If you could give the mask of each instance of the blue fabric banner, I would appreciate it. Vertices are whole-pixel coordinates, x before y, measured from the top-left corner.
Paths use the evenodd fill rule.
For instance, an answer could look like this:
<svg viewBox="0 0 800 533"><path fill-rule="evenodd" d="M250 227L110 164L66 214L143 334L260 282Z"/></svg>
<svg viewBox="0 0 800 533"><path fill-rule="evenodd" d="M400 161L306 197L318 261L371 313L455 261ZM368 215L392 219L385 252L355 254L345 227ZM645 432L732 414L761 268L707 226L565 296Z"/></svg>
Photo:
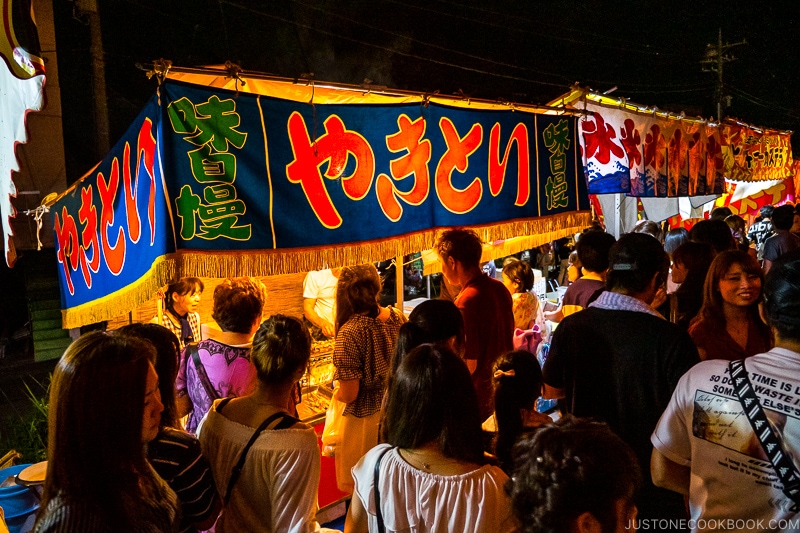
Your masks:
<svg viewBox="0 0 800 533"><path fill-rule="evenodd" d="M302 271L330 264L382 259L431 247L436 228L455 226L479 227L488 240L538 232L566 234L587 224L589 204L583 170L577 152L578 143L575 117L489 108L453 106L432 102L395 104L313 103L166 81L111 153L53 206L65 327L120 315L151 297L159 287L177 275L265 275Z"/></svg>
<svg viewBox="0 0 800 533"><path fill-rule="evenodd" d="M576 156L575 122L572 117L455 109L436 104L388 106L312 105L249 94L230 95L184 84L167 83L162 92L162 104L168 108L169 122L163 144L168 187L181 228L178 248L202 250L249 250L322 246L380 239L437 227L487 224L587 209L585 189Z"/></svg>

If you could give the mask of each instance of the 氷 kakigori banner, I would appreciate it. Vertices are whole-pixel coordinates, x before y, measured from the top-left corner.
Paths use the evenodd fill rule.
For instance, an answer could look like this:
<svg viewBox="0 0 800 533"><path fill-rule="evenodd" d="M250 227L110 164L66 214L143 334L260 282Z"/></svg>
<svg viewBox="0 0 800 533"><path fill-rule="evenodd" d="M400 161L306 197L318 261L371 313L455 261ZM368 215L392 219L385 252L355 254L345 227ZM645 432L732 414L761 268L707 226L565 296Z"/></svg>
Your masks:
<svg viewBox="0 0 800 533"><path fill-rule="evenodd" d="M169 280L186 275L217 277L241 275L263 276L380 260L433 247L437 229L459 226L474 227L486 241L539 233L569 235L588 225L590 216L583 170L577 156L576 118L565 115L548 115L496 105L449 105L428 99L378 104L308 102L188 84L167 80L112 152L53 206L65 328L125 314L149 298Z"/></svg>
<svg viewBox="0 0 800 533"><path fill-rule="evenodd" d="M719 128L699 121L674 119L655 113L645 113L588 102L576 106L592 113L578 120L580 147L590 194L625 193L636 197L698 196L723 193L724 189L722 143Z"/></svg>

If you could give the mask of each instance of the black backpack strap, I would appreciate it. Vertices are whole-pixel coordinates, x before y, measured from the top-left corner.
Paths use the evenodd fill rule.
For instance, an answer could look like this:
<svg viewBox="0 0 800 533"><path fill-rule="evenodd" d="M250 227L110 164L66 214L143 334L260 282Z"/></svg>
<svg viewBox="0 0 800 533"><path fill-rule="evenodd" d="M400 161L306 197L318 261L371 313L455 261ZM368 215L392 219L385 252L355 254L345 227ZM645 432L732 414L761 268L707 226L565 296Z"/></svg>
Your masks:
<svg viewBox="0 0 800 533"><path fill-rule="evenodd" d="M219 398L218 394L211 383L209 378L199 356L199 348L197 343L191 343L186 346L186 351L192 358L200 381L207 395L212 402Z"/></svg>
<svg viewBox="0 0 800 533"><path fill-rule="evenodd" d="M223 501L227 505L230 499L233 488L240 475L246 459L247 454L254 443L260 435L271 423L280 418L282 420L272 429L286 429L297 423L297 419L283 412L277 412L270 416L261 423L255 431L243 449L235 466L232 471ZM223 402L227 403L226 399L218 405L217 410L224 406Z"/></svg>
<svg viewBox="0 0 800 533"><path fill-rule="evenodd" d="M380 494L378 486L380 475L380 466L383 456L393 448L385 448L380 454L376 462L374 470L373 487L376 511L376 515L378 530L379 533L385 533L385 526L381 509Z"/></svg>
<svg viewBox="0 0 800 533"><path fill-rule="evenodd" d="M794 504L792 511L796 512L800 501L800 475L791 460L789 455L784 452L781 440L768 420L751 384L743 360L729 362L729 371L734 390L743 407L748 420L775 472L783 485L783 492Z"/></svg>
<svg viewBox="0 0 800 533"><path fill-rule="evenodd" d="M221 414L222 409L229 403L232 398L233 397L227 397L223 399L217 404L216 411Z"/></svg>

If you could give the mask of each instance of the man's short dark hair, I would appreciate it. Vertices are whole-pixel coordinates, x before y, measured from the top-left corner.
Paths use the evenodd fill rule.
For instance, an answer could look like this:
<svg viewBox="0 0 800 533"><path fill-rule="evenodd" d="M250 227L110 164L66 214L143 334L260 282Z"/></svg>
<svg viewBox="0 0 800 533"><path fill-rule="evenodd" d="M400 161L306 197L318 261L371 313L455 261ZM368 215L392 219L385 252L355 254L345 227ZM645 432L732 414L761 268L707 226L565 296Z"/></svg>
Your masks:
<svg viewBox="0 0 800 533"><path fill-rule="evenodd" d="M583 267L592 272L605 272L608 268L608 259L610 250L614 243L616 242L614 236L608 233L599 231L593 231L582 234L576 245L576 250L580 261Z"/></svg>
<svg viewBox="0 0 800 533"><path fill-rule="evenodd" d="M454 229L448 230L441 234L436 244L437 253L444 259L451 257L466 267L479 267L483 249L481 240L475 231L459 228Z"/></svg>
<svg viewBox="0 0 800 533"><path fill-rule="evenodd" d="M630 233L622 236L611 248L609 255L609 267L606 284L608 289L614 291L621 291L631 294L641 293L647 288L656 273L662 275L659 284L665 282L669 267L669 258L659 242L648 234L636 233Z"/></svg>
<svg viewBox="0 0 800 533"><path fill-rule="evenodd" d="M732 210L729 207L726 206L722 207L717 207L712 210L710 215L710 219L715 220L719 219L724 221L727 217L733 214Z"/></svg>
<svg viewBox="0 0 800 533"><path fill-rule="evenodd" d="M773 227L779 230L788 230L793 226L794 212L794 207L788 203L775 208L772 217L772 221Z"/></svg>
<svg viewBox="0 0 800 533"><path fill-rule="evenodd" d="M800 342L800 250L794 250L778 258L771 267L766 277L763 292L763 308L767 324L776 330L782 339Z"/></svg>
<svg viewBox="0 0 800 533"><path fill-rule="evenodd" d="M761 206L759 213L762 218L771 218L773 215L774 210L774 206L772 205L767 205L762 207Z"/></svg>
<svg viewBox="0 0 800 533"><path fill-rule="evenodd" d="M710 244L715 250L718 253L735 248L736 244L729 227L723 220L715 219L709 219L707 220L702 220L693 225L689 233L689 240L696 242L701 242Z"/></svg>

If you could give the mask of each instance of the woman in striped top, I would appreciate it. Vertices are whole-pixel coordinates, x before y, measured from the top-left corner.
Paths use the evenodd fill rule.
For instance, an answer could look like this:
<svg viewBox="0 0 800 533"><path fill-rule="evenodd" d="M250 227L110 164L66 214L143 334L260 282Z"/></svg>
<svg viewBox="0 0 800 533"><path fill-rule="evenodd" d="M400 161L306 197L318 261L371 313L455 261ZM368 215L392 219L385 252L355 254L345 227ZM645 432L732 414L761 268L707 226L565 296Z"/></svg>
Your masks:
<svg viewBox="0 0 800 533"><path fill-rule="evenodd" d="M209 529L214 523L219 513L221 506L208 460L203 456L198 438L182 430L176 407L174 384L178 369L179 339L165 327L155 324L131 324L118 330L118 334L139 337L148 341L156 348L156 357L153 363L159 378L159 388L164 408L157 437L148 444L148 459L155 470L175 492L181 505L180 533Z"/></svg>

